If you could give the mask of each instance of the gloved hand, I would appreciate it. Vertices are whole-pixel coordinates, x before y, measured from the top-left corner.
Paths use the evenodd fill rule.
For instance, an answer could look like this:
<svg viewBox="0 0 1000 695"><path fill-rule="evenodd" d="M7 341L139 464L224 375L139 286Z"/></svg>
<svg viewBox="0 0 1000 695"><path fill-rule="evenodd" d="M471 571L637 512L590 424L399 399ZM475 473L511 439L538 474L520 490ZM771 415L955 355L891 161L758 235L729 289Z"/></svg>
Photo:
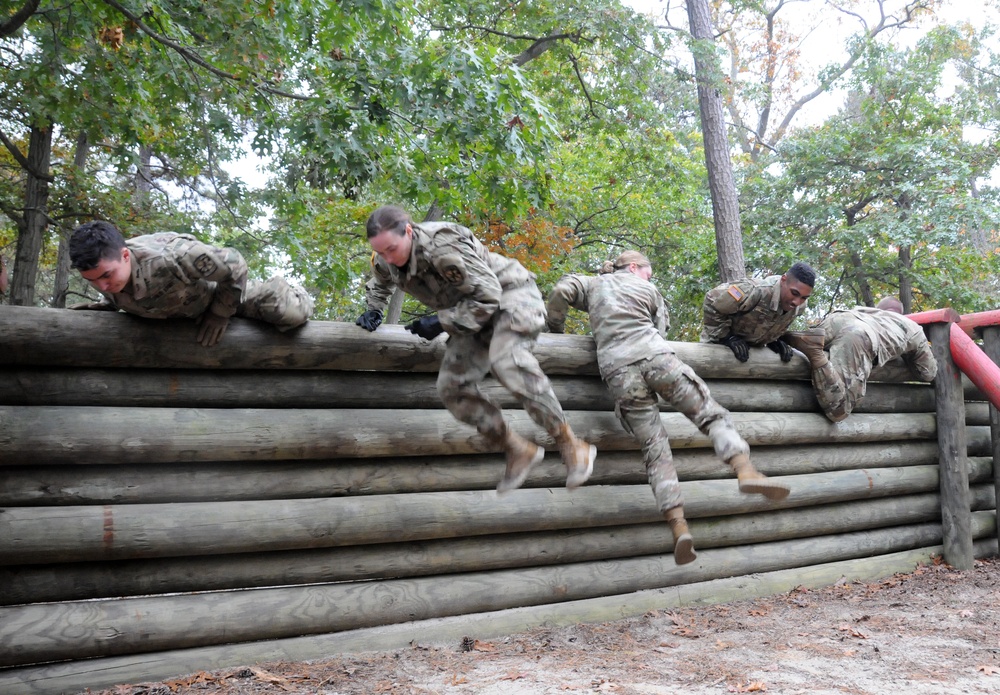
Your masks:
<svg viewBox="0 0 1000 695"><path fill-rule="evenodd" d="M791 346L787 343L779 339L775 341L768 343L767 347L776 353L780 355L782 362L790 362L793 356L793 352Z"/></svg>
<svg viewBox="0 0 1000 695"><path fill-rule="evenodd" d="M370 332L375 331L382 322L383 318L383 313L379 310L369 310L360 315L356 320L356 325L361 327Z"/></svg>
<svg viewBox="0 0 1000 695"><path fill-rule="evenodd" d="M432 340L443 332L444 330L437 315L435 314L419 318L404 327L406 330L427 340Z"/></svg>
<svg viewBox="0 0 1000 695"><path fill-rule="evenodd" d="M197 337L197 341L204 347L212 347L221 339L227 328L229 321L229 317L221 317L207 310L196 318L196 322L200 327Z"/></svg>
<svg viewBox="0 0 1000 695"><path fill-rule="evenodd" d="M738 361L745 362L749 360L749 346L745 339L736 335L731 335L719 341L719 343L727 346L731 349Z"/></svg>

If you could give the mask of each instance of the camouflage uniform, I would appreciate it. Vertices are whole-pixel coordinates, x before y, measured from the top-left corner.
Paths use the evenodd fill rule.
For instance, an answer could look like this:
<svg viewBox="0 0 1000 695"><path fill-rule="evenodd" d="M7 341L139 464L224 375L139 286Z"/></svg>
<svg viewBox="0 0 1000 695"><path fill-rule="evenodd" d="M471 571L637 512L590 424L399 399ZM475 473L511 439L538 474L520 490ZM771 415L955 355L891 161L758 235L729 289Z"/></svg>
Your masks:
<svg viewBox="0 0 1000 695"><path fill-rule="evenodd" d="M674 352L665 339L670 320L662 296L652 283L622 268L614 273L596 276L566 275L558 282L550 294L548 305L548 327L554 332L563 332L567 308L572 307L589 313L592 332L596 343L600 372L616 403L616 412L624 428L641 443L649 482L660 510L665 511L683 504L668 438L657 403L657 393L681 412L712 440L717 455L726 462L750 449L735 429L729 413L712 398L706 385Z"/></svg>
<svg viewBox="0 0 1000 695"><path fill-rule="evenodd" d="M313 300L303 289L275 276L265 282L247 281L247 264L239 252L231 248L217 248L201 242L189 234L160 233L127 239L126 244L131 253L131 282L122 293L104 293L104 302L129 313L149 318L194 318L208 311L220 317L240 316L259 320L276 325L283 332L306 322L313 311Z"/></svg>
<svg viewBox="0 0 1000 695"><path fill-rule="evenodd" d="M817 399L829 419L835 422L845 419L862 400L866 391L867 380L873 367L899 357L903 358L916 378L928 382L934 379L937 371L937 364L922 328L913 321L898 313L866 307L858 307L852 310L833 311L819 324L825 333L825 347L829 352L829 361L821 367L812 369L812 380Z"/></svg>
<svg viewBox="0 0 1000 695"><path fill-rule="evenodd" d="M805 304L794 310L785 312L780 309L780 275L773 275L760 280L749 278L717 286L707 293L703 304L704 324L700 342L719 342L732 334L743 337L749 345L762 346L778 340L798 315L804 311Z"/></svg>
<svg viewBox="0 0 1000 695"><path fill-rule="evenodd" d="M483 394L478 385L489 371L518 398L532 419L556 439L566 418L548 380L531 351L545 322L545 306L532 274L517 261L489 251L467 227L444 222L413 223L411 256L406 266L400 269L376 255L373 259L373 276L366 285L367 309L384 311L396 286L437 312L442 327L449 335L437 382L438 393L449 411L459 420L474 427L493 443L502 442L506 428L500 408Z"/></svg>

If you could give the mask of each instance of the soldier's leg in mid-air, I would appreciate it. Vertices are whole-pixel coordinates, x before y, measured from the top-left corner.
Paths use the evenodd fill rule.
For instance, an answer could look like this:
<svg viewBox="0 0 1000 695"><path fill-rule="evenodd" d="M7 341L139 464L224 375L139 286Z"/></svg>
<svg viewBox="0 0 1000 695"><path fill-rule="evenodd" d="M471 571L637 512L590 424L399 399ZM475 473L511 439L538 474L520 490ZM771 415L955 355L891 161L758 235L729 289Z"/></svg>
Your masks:
<svg viewBox="0 0 1000 695"><path fill-rule="evenodd" d="M713 399L706 384L693 370L674 355L668 354L644 362L644 376L652 388L686 417L711 439L716 455L732 467L737 476L740 491L749 494L761 494L773 500L784 499L789 493L789 487L778 479L766 477L755 469L750 461L748 445L735 428L730 413Z"/></svg>
<svg viewBox="0 0 1000 695"><path fill-rule="evenodd" d="M437 388L442 401L455 418L474 427L494 446L502 447L505 453L506 465L505 473L498 486L498 491L502 492L516 488L523 484L532 466L544 457L544 449L514 432L504 420L501 409L480 390L480 383L490 370L489 349L489 333L470 335L453 335L449 337L437 380Z"/></svg>
<svg viewBox="0 0 1000 695"><path fill-rule="evenodd" d="M280 276L275 276L264 282L249 279L235 315L262 321L275 325L280 331L286 331L304 324L311 317L314 307L314 301L302 287L288 282Z"/></svg>
<svg viewBox="0 0 1000 695"><path fill-rule="evenodd" d="M817 399L826 416L833 422L839 422L847 418L866 393L867 380L872 368L870 340L864 331L848 328L839 333L828 342L830 357L829 362L819 369L813 369L812 380Z"/></svg>
<svg viewBox="0 0 1000 695"><path fill-rule="evenodd" d="M630 365L608 376L606 383L616 405L616 413L623 427L640 443L648 478L657 506L670 526L675 541L674 550L675 563L679 565L692 562L697 556L689 529L683 513L683 501L667 433L661 419L655 395L646 384L637 365Z"/></svg>
<svg viewBox="0 0 1000 695"><path fill-rule="evenodd" d="M573 489L583 485L591 475L596 454L596 447L576 437L552 388L551 382L542 370L532 350L537 338L537 330L533 322L527 325L519 324L516 315L502 309L496 316L489 351L492 372L499 382L518 398L531 418L555 439L567 471L566 488Z"/></svg>

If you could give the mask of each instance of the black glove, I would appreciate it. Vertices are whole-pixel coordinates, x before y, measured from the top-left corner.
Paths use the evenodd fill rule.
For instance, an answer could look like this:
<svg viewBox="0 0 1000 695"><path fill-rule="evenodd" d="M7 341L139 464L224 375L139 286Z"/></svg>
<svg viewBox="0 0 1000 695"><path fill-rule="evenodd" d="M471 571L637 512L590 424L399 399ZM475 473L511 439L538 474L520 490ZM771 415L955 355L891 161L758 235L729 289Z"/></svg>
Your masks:
<svg viewBox="0 0 1000 695"><path fill-rule="evenodd" d="M775 341L768 343L767 347L776 353L780 355L782 362L790 362L793 356L793 352L791 346L787 343L779 339Z"/></svg>
<svg viewBox="0 0 1000 695"><path fill-rule="evenodd" d="M745 362L749 360L749 346L745 339L736 335L731 335L719 341L719 343L727 346L731 349L738 361Z"/></svg>
<svg viewBox="0 0 1000 695"><path fill-rule="evenodd" d="M382 322L383 318L383 313L379 310L368 310L358 317L355 324L370 332L375 331Z"/></svg>
<svg viewBox="0 0 1000 695"><path fill-rule="evenodd" d="M422 317L405 326L406 330L426 340L432 340L444 331L437 314L428 316Z"/></svg>

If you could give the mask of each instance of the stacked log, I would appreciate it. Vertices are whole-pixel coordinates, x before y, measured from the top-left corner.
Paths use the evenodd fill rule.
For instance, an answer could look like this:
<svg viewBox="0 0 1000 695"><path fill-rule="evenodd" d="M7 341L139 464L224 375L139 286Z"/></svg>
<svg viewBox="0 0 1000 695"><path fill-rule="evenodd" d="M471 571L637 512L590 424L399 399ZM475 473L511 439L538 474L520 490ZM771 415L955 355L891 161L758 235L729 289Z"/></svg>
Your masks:
<svg viewBox="0 0 1000 695"><path fill-rule="evenodd" d="M943 552L938 433L934 388L909 382L901 364L880 367L861 407L844 422L832 424L819 412L801 355L786 365L768 350L755 350L744 365L723 346L671 343L729 410L762 472L786 479L793 492L781 503L738 493L731 471L714 457L710 442L679 414L662 406L700 558L689 566L673 565L670 533L654 505L636 442L620 428L598 374L589 337L543 335L536 350L576 431L600 448L593 479L571 493L553 441L490 379L484 389L506 408L514 429L544 445L548 453L522 489L499 496L493 488L504 470L503 454L444 410L434 389L444 338L428 343L392 325L370 334L350 324L315 322L288 334L236 319L218 347L201 348L191 322L151 321L111 314L0 306L0 663L0 693L56 693L272 659L318 658L336 651L386 648L471 634L484 637L539 625L606 619L694 602L719 601L850 579L875 580ZM997 552L990 411L973 387L962 381L971 535L977 556Z"/></svg>

